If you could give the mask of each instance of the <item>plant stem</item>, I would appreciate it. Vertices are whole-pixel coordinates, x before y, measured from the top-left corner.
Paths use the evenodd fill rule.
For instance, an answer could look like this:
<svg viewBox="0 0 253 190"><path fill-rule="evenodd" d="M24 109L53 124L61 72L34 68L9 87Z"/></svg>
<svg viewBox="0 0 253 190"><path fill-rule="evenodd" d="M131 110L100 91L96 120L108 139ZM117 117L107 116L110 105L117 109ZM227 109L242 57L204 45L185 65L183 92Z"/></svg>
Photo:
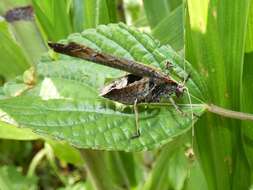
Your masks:
<svg viewBox="0 0 253 190"><path fill-rule="evenodd" d="M246 113L234 111L227 109L211 104L210 105L206 105L206 108L209 112L214 113L221 116L231 118L242 120L248 120L253 121L253 114Z"/></svg>
<svg viewBox="0 0 253 190"><path fill-rule="evenodd" d="M45 148L44 148L40 150L33 158L29 166L28 173L27 171L27 176L30 177L34 175L36 168L39 164L40 161L46 156L46 152L47 152Z"/></svg>

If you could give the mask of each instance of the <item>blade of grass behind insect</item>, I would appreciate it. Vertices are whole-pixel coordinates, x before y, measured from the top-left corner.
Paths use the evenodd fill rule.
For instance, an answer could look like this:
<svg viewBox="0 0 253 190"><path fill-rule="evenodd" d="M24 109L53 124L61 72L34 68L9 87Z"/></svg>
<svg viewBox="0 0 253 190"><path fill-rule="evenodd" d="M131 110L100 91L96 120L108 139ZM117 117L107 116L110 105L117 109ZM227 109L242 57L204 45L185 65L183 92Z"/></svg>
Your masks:
<svg viewBox="0 0 253 190"><path fill-rule="evenodd" d="M89 173L89 176L92 181L93 185L96 190L115 189L115 185L113 182L113 180L109 174L108 176L109 171L105 160L105 153L101 151L87 150L83 150L82 153L84 159L86 164L87 169Z"/></svg>
<svg viewBox="0 0 253 190"><path fill-rule="evenodd" d="M54 40L54 32L52 24L49 18L52 16L48 13L47 17L46 14L47 13L44 13L42 9L39 5L37 1L33 0L33 6L36 16L36 20L41 30L43 35L44 35L46 39L49 39Z"/></svg>
<svg viewBox="0 0 253 190"><path fill-rule="evenodd" d="M208 85L209 91L206 95L206 100L215 104L234 109L239 107L239 93L243 61L243 50L245 38L245 29L247 17L248 1L237 1L232 4L226 0L219 3L215 0L211 1L205 1L194 0L188 1L189 15L189 22L186 28L186 54L187 58L199 71L201 75L205 77ZM209 114L200 120L196 128L196 137L199 157L207 179L208 185L210 189L229 189L233 186L234 189L248 188L248 172L245 166L245 160L240 141L240 132L238 127L239 123L235 121L227 120L222 120ZM241 10L244 14L235 14L234 10ZM236 180L239 176L245 176L243 180ZM232 170L232 178L229 177ZM233 164L230 163L233 159Z"/></svg>
<svg viewBox="0 0 253 190"><path fill-rule="evenodd" d="M115 23L116 23L118 19L117 16L117 0L106 0L106 3L109 15L110 21L110 22Z"/></svg>
<svg viewBox="0 0 253 190"><path fill-rule="evenodd" d="M245 54L244 64L244 68L242 84L241 99L241 111L244 112L253 113L253 101L252 97L253 83L252 84L253 78L253 63L252 65L253 57L253 52L249 53ZM253 143L252 145L253 137L253 126L252 122L248 122L244 121L242 123L242 132L243 144L249 164L250 171L252 177L253 166ZM251 186L253 183L252 178L251 179Z"/></svg>
<svg viewBox="0 0 253 190"><path fill-rule="evenodd" d="M85 17L84 24L84 29L91 28L92 28L98 25L99 24L106 24L112 22L116 21L115 20L116 14L115 16L115 11L110 11L110 9L116 9L115 5L115 0L113 0L114 2L109 3L106 1L92 0L90 1L85 1L84 4L84 19ZM113 6L113 7L110 6L114 5Z"/></svg>
<svg viewBox="0 0 253 190"><path fill-rule="evenodd" d="M218 8L217 18L220 32L220 37L223 48L224 61L226 70L226 76L228 83L228 87L227 92L230 103L229 108L235 110L240 110L240 99L241 95L240 89L242 84L242 80L244 51L247 28L247 21L249 10L250 0L241 1L237 1L232 4L230 0L223 0ZM249 169L244 150L243 151L242 144L242 138L241 140L242 132L242 128L237 127L242 123L239 121L227 121L225 126L230 127L232 134L232 160L234 160L231 167L233 172L232 173L232 189L245 189L249 187L250 176L249 173ZM240 10L240 13L237 15L235 10ZM241 177L239 176L244 176L244 178L240 180L236 180Z"/></svg>
<svg viewBox="0 0 253 190"><path fill-rule="evenodd" d="M247 24L247 32L246 37L245 52L243 72L242 85L241 94L240 99L241 97L241 111L244 112L253 113L253 104L252 95L253 83L252 85L253 77L253 63L252 65L253 59L253 27L252 29L253 23L253 3L251 0ZM253 138L253 133L252 129L253 125L252 122L247 122L243 121L242 124L242 132L243 144L249 164L251 175L252 176L253 166L253 148L252 144ZM252 185L253 184L252 177L251 178L250 184Z"/></svg>
<svg viewBox="0 0 253 190"><path fill-rule="evenodd" d="M184 38L183 35L183 6L181 6L183 5L179 6L171 12L152 29L152 35L156 38L163 44L170 44L173 48L177 50L181 50L183 47L184 40L182 39Z"/></svg>
<svg viewBox="0 0 253 190"><path fill-rule="evenodd" d="M154 28L160 21L166 17L166 16L170 11L170 7L168 1L166 0L155 1L151 0L145 0L143 1L146 14L148 20L151 27L152 28Z"/></svg>
<svg viewBox="0 0 253 190"><path fill-rule="evenodd" d="M253 101L252 97L253 83L252 84L253 78L253 63L252 65L253 59L253 16L252 18L253 12L253 3L251 0L249 14L248 16L247 31L246 43L245 48L245 52L243 72L242 86L240 99L241 97L241 111L244 112L253 113ZM253 167L253 148L252 144L253 138L253 126L252 122L247 122L243 121L242 124L242 132L243 144L246 154L249 165L251 176L253 176L252 175ZM253 181L252 177L250 183L252 186L253 182Z"/></svg>
<svg viewBox="0 0 253 190"><path fill-rule="evenodd" d="M76 32L80 32L85 29L87 28L91 28L97 26L98 24L102 24L113 23L117 22L122 19L118 17L117 2L117 0L111 0L101 1L95 0L89 1L77 0L73 0L73 10L72 8L73 16L73 23L74 31Z"/></svg>
<svg viewBox="0 0 253 190"><path fill-rule="evenodd" d="M125 169L122 161L122 157L119 155L122 153L118 152L106 152L105 154L105 158L106 164L109 169L110 173L108 173L108 174L113 181L115 185L116 184L121 187L125 187L126 189L130 189L130 181L129 181L127 173ZM134 171L134 168L132 168L130 169ZM128 164L130 163L126 163L124 164ZM116 166L118 167L115 167Z"/></svg>
<svg viewBox="0 0 253 190"><path fill-rule="evenodd" d="M153 28L171 12L174 8L180 4L181 4L182 1L178 0L171 1L167 0L161 0L157 1L149 0L144 0L143 2L147 18L151 27L152 28Z"/></svg>
<svg viewBox="0 0 253 190"><path fill-rule="evenodd" d="M245 52L248 53L252 52L253 50L253 4L251 0L249 14L248 16L247 27L246 41L245 48Z"/></svg>
<svg viewBox="0 0 253 190"><path fill-rule="evenodd" d="M81 0L73 0L73 4L72 7L73 5L72 15L73 25L74 31L79 32L81 32L84 28L85 17L84 12L84 5L85 1Z"/></svg>
<svg viewBox="0 0 253 190"><path fill-rule="evenodd" d="M183 143L183 139L184 138L180 137L168 145L164 147L156 160L153 167L151 172L150 172L148 177L142 189L145 190L151 190L168 189L170 186L171 185L169 181L168 180L168 173L170 165L169 161L170 159L177 150L182 144Z"/></svg>
<svg viewBox="0 0 253 190"><path fill-rule="evenodd" d="M40 1L32 0L33 4L36 16L37 16L38 21L40 24L48 39L49 40L57 41L65 37L72 32L71 18L70 15L70 7L68 1L66 0L59 1L55 0L50 0Z"/></svg>
<svg viewBox="0 0 253 190"><path fill-rule="evenodd" d="M129 183L131 187L132 188L136 187L138 184L136 170L136 164L139 164L135 162L134 155L133 153L121 152L119 152L119 154L122 164L124 168L124 170L126 173Z"/></svg>

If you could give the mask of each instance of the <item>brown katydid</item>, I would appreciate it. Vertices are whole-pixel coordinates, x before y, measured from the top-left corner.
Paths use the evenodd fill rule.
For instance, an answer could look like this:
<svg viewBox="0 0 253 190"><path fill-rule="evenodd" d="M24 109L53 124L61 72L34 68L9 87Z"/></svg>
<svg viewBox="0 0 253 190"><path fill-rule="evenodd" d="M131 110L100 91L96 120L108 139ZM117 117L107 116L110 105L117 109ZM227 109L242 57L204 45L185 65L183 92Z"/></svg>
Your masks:
<svg viewBox="0 0 253 190"><path fill-rule="evenodd" d="M164 97L168 97L173 106L175 107L178 112L183 113L175 103L171 96L174 94L178 97L182 96L185 90L186 90L185 83L188 79L188 77L182 82L178 82L171 77L167 75L159 70L144 64L131 60L116 57L105 53L99 52L89 47L72 42L68 44L55 43L49 42L48 45L56 52L83 59L110 67L122 70L131 73L115 81L104 87L101 91L101 96L124 104L133 105L136 118L136 126L137 128L136 133L133 138L140 136L138 121L138 116L137 103L150 103L159 102Z"/></svg>

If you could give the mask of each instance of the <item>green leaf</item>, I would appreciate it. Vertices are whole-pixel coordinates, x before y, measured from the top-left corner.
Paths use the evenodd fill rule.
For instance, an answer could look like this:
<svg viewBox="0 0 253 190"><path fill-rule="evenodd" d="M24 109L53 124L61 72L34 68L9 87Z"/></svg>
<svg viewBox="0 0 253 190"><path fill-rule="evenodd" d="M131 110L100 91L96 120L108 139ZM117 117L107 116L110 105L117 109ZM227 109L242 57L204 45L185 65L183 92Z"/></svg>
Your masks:
<svg viewBox="0 0 253 190"><path fill-rule="evenodd" d="M215 0L192 0L187 2L188 11L186 15L186 29L185 33L186 39L186 57L199 72L199 74L206 80L208 91L204 93L208 102L235 110L240 110L240 98L242 95L240 91L241 87L244 50L245 45L247 20L250 0L232 2L228 0L217 1ZM239 121L224 119L208 114L200 120L196 128L197 149L201 165L205 174L209 189L220 189L224 190L233 189L245 189L249 187L249 169L242 146L241 130ZM244 176L241 180L237 180L240 176ZM240 10L240 14L234 10ZM223 161L227 159L230 161Z"/></svg>
<svg viewBox="0 0 253 190"><path fill-rule="evenodd" d="M135 121L134 114L126 110L117 110L110 102L95 100L73 101L75 100L43 100L33 97L20 97L0 101L0 107L19 123L21 126L30 128L36 133L43 134L67 141L71 144L79 148L88 148L114 150L137 151L151 149L162 145L170 141L175 137L190 129L192 122L191 118L183 116L179 116L175 110L168 111L168 108L152 108L140 110L140 117L141 137L133 140L130 138L135 132ZM192 111L200 115L204 108L198 107ZM185 108L183 112L190 114L192 110ZM45 114L47 117L45 121Z"/></svg>
<svg viewBox="0 0 253 190"><path fill-rule="evenodd" d="M247 53L249 53L253 51L253 4L251 1L250 5L248 17L247 24L247 32L246 36L245 51Z"/></svg>
<svg viewBox="0 0 253 190"><path fill-rule="evenodd" d="M242 85L241 107L241 111L251 113L253 113L253 108L252 91L253 87L252 83L253 77L253 63L252 65L253 57L253 53L251 52L252 53L247 53L245 54L244 63ZM242 124L243 143L251 171L252 171L253 167L253 148L252 144L253 138L253 126L252 122L243 121ZM252 185L252 180L251 183Z"/></svg>
<svg viewBox="0 0 253 190"><path fill-rule="evenodd" d="M13 125L8 124L4 122L0 122L0 138L3 139L21 140L34 140L39 138L39 136L34 133L29 129L22 129L17 127Z"/></svg>
<svg viewBox="0 0 253 190"><path fill-rule="evenodd" d="M70 8L67 0L57 1L58 0L53 0L37 1L33 0L32 2L36 16L42 28L46 35L48 40L58 40L65 37L72 32L72 28L71 21L70 12L69 10Z"/></svg>
<svg viewBox="0 0 253 190"><path fill-rule="evenodd" d="M201 167L198 161L194 161L196 162L192 163L190 171L189 170L190 175L188 177L186 183L185 181L185 186L184 190L191 190L195 189L208 190L208 186L207 185L206 180Z"/></svg>
<svg viewBox="0 0 253 190"><path fill-rule="evenodd" d="M151 28L153 28L171 12L169 11L171 11L180 4L183 2L180 0L159 0L155 1L151 0L144 0L144 6L148 21L149 21Z"/></svg>
<svg viewBox="0 0 253 190"><path fill-rule="evenodd" d="M36 64L38 62L41 55L47 51L45 50L47 50L37 27L34 21L24 21L20 20L10 24L13 26L11 28L14 33L17 40L20 45L23 49L26 54L27 57L30 58L31 62L34 64Z"/></svg>
<svg viewBox="0 0 253 190"><path fill-rule="evenodd" d="M171 181L169 181L169 175L170 163L170 159L172 158L176 151L180 149L180 146L182 146L183 140L184 139L179 137L173 141L168 145L164 147L159 155L156 159L154 164L153 165L152 170L149 174L149 176L145 182L143 190L148 190L168 189L171 185Z"/></svg>
<svg viewBox="0 0 253 190"><path fill-rule="evenodd" d="M156 38L163 44L170 44L174 49L179 50L183 49L184 43L184 37L183 18L183 6L179 6L171 12L162 20L152 29L152 35Z"/></svg>
<svg viewBox="0 0 253 190"><path fill-rule="evenodd" d="M13 166L2 166L0 169L0 189L9 190L18 189L22 189L33 190L37 189L37 179L35 176L29 177L23 176L21 172L16 168Z"/></svg>
<svg viewBox="0 0 253 190"><path fill-rule="evenodd" d="M69 163L73 164L77 166L81 166L84 162L79 151L79 150L76 149L68 144L63 142L53 141L49 139L47 139L47 144L48 142L51 146L54 152L55 156L56 156L60 159L68 163Z"/></svg>
<svg viewBox="0 0 253 190"><path fill-rule="evenodd" d="M8 80L14 78L15 76L20 74L24 72L24 70L28 68L30 64L28 60L23 51L14 39L12 34L11 34L9 30L8 25L3 19L2 21L0 16L0 50L1 48L0 54L1 58L0 65L0 75L6 79L4 80Z"/></svg>
<svg viewBox="0 0 253 190"><path fill-rule="evenodd" d="M94 0L87 1L79 0L74 0L73 3L73 22L75 30L75 31L80 32L84 29L97 27L96 26L99 24L105 24L109 23L116 22L118 21L117 14L116 0L102 0L104 1Z"/></svg>
<svg viewBox="0 0 253 190"><path fill-rule="evenodd" d="M38 81L35 87L31 90L18 97L7 99L0 101L0 108L21 126L30 128L37 133L42 134L66 141L75 146L81 148L87 148L113 150L138 151L153 149L169 142L173 139L189 130L194 122L191 117L192 112L200 116L205 109L203 105L199 104L190 106L189 104L182 106L185 115L179 114L173 107L166 104L146 104L138 106L139 114L139 123L141 130L141 137L134 139L130 139L136 130L135 121L135 116L132 106L126 106L106 99L99 96L98 89L103 86L106 80L118 77L125 74L121 71L117 70L67 56L61 55L57 58L49 58L45 57L37 66L37 71ZM70 35L66 42L74 41L117 56L133 59L144 63L163 68L166 60L170 61L174 65L173 69L176 75L185 76L187 75L183 68L185 65L188 72L192 71L192 77L188 83L188 87L191 94L201 98L201 83L198 76L185 60L179 56L169 46L160 46L158 42L154 40L149 36L122 24L111 24L106 26L102 25L94 29L86 30L80 34L76 34Z"/></svg>

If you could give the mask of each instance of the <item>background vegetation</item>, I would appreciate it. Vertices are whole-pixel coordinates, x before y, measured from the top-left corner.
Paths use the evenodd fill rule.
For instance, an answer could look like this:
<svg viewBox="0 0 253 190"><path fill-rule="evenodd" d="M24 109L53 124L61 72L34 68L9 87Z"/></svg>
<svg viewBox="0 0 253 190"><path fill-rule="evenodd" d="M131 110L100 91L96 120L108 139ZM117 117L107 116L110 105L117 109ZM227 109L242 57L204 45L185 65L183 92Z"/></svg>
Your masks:
<svg viewBox="0 0 253 190"><path fill-rule="evenodd" d="M253 81L253 30L253 2L249 0L184 0L61 0L1 0L0 6L0 69L0 189L115 189L174 190L206 189L210 190L247 189L252 188L253 138L252 123L224 118L207 112L206 105L210 103L241 112L253 112L253 102L252 97ZM172 74L176 77L184 77L191 72L191 78L187 86L192 97L193 105L189 104L187 97L183 98L184 110L190 116L181 116L169 105L141 105L139 109L142 134L140 138L133 140L129 138L135 129L134 114L131 106L124 106L99 97L98 90L105 82L124 75L124 72L96 65L92 63L57 54L48 48L47 41L78 42L104 52L150 64L165 71L165 61L169 60L174 65ZM13 8L29 5L33 7L31 14L7 12ZM193 137L191 112L199 115L195 124ZM15 13L23 18L15 19Z"/></svg>

